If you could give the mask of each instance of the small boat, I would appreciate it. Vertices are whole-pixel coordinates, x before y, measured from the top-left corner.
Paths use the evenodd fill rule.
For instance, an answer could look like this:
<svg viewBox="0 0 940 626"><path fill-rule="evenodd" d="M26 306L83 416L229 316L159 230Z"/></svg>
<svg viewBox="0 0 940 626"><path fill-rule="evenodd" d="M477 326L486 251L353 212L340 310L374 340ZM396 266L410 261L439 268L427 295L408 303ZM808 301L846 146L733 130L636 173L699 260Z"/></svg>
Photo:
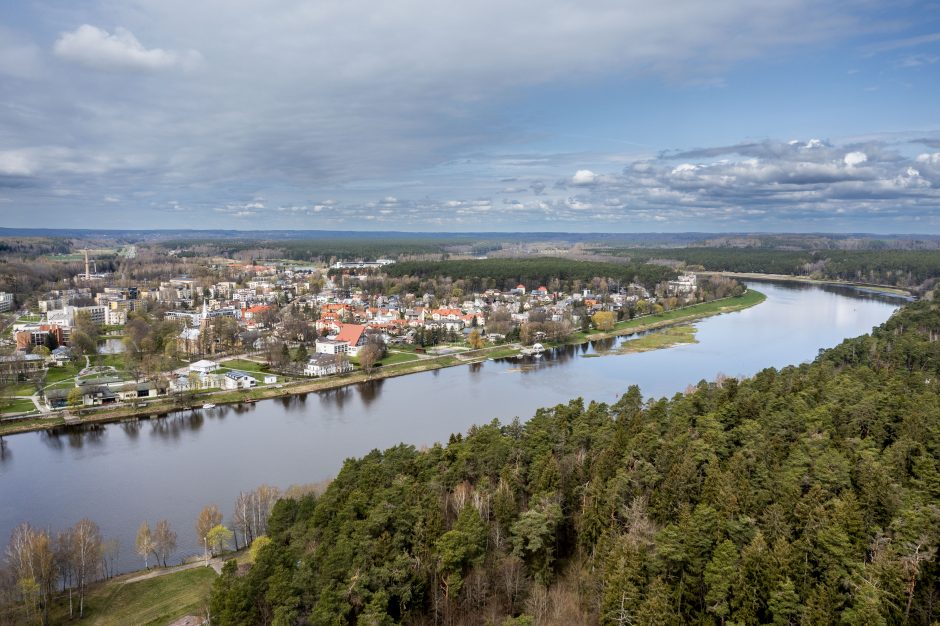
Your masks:
<svg viewBox="0 0 940 626"><path fill-rule="evenodd" d="M212 403L206 403L201 407L204 409L211 409L216 407L216 405Z"/></svg>

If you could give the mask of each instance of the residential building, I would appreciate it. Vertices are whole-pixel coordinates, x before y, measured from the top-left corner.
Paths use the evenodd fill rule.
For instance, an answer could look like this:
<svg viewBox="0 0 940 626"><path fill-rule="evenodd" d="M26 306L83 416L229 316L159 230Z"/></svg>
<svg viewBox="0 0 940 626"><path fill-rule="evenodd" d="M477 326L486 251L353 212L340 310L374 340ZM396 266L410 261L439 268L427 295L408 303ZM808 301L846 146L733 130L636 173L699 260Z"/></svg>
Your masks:
<svg viewBox="0 0 940 626"><path fill-rule="evenodd" d="M312 376L316 377L332 375L352 371L353 367L351 363L340 355L326 354L319 353L311 356L304 369L304 374L308 376Z"/></svg>

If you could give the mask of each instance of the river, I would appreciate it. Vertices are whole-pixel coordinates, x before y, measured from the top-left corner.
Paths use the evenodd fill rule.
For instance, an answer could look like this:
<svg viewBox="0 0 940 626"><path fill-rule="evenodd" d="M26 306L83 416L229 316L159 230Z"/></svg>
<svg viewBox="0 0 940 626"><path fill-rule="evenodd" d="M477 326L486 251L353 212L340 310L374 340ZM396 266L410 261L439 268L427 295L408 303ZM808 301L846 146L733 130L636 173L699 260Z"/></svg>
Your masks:
<svg viewBox="0 0 940 626"><path fill-rule="evenodd" d="M404 441L418 446L446 440L452 432L463 432L474 423L530 417L537 409L578 397L611 403L631 385L638 384L646 396L672 395L703 379L714 380L717 374L747 377L768 366L780 367L812 360L820 350L865 333L888 318L901 300L845 288L763 282L750 284L767 295L765 303L746 310L705 319L696 324L698 342L650 352L585 358L630 339L620 338L597 345L569 346L536 359L492 361L382 380L324 392L206 410L180 412L166 417L103 426L63 428L57 433L37 432L7 437L0 452L0 546L21 521L58 530L86 516L98 522L105 537L117 537L121 542L120 570L138 569L143 563L134 553L134 535L141 522L167 518L179 536L179 548L172 561L200 551L193 524L201 506L216 503L228 517L238 492L266 483L284 488L291 484L316 482L335 475L345 459Z"/></svg>

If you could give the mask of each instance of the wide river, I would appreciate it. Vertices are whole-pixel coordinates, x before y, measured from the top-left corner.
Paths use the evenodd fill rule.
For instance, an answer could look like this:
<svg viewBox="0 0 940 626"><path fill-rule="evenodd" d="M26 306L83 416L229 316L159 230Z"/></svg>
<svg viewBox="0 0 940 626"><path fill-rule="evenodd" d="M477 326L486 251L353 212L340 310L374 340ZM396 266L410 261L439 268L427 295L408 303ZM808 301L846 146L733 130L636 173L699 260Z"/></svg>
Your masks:
<svg viewBox="0 0 940 626"><path fill-rule="evenodd" d="M103 536L120 538L119 569L129 570L143 566L133 549L136 530L143 520L168 519L179 536L179 549L172 561L200 551L193 524L201 506L216 503L229 518L237 493L265 483L281 487L319 481L335 475L345 459L402 442L420 445L447 440L449 435L492 420L528 419L537 409L578 397L611 403L634 383L648 396L672 395L703 379L713 381L717 374L747 377L768 366L780 367L812 360L819 350L865 333L888 318L901 301L848 289L764 282L751 284L768 296L763 304L743 311L709 318L697 323L697 343L652 352L584 358L629 338L560 349L539 359L493 361L360 384L336 390L236 406L179 413L165 417L90 428L78 427L6 437L0 450L0 547L22 520L56 531L86 516L100 523Z"/></svg>

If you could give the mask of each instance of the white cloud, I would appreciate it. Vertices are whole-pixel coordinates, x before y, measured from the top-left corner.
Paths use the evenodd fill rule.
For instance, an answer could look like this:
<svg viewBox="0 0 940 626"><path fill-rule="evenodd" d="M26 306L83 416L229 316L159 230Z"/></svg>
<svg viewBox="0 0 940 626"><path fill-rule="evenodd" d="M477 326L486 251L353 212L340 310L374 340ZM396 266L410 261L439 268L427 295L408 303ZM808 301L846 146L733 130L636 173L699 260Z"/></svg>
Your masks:
<svg viewBox="0 0 940 626"><path fill-rule="evenodd" d="M863 152L857 151L847 153L844 157L844 163L849 167L853 167L865 163L868 159L867 155Z"/></svg>
<svg viewBox="0 0 940 626"><path fill-rule="evenodd" d="M53 48L56 55L65 60L96 69L111 70L157 70L175 68L190 70L196 68L202 61L201 55L193 50L178 52L156 48L146 49L131 31L117 26L113 34L92 25L84 24L73 31L62 33L55 43Z"/></svg>
<svg viewBox="0 0 940 626"><path fill-rule="evenodd" d="M584 169L577 171L571 179L571 185L590 185L596 182L597 177L595 173L590 170Z"/></svg>

